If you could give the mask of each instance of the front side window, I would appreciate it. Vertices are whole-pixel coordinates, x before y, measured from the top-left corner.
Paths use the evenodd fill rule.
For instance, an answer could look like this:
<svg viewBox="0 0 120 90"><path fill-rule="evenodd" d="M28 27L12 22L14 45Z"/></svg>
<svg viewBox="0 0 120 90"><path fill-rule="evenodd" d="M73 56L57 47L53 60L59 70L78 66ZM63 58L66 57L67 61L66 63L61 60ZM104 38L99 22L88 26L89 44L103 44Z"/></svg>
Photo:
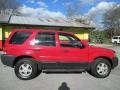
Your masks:
<svg viewBox="0 0 120 90"><path fill-rule="evenodd" d="M65 34L61 33L59 34L60 46L63 47L79 47L79 44L81 44L80 40L77 38L69 34Z"/></svg>
<svg viewBox="0 0 120 90"><path fill-rule="evenodd" d="M47 32L40 32L40 34L39 32L35 38L35 45L48 46L55 46L56 45L55 40L55 33Z"/></svg>
<svg viewBox="0 0 120 90"><path fill-rule="evenodd" d="M32 33L30 32L15 32L13 36L11 38L9 42L9 44L23 44Z"/></svg>

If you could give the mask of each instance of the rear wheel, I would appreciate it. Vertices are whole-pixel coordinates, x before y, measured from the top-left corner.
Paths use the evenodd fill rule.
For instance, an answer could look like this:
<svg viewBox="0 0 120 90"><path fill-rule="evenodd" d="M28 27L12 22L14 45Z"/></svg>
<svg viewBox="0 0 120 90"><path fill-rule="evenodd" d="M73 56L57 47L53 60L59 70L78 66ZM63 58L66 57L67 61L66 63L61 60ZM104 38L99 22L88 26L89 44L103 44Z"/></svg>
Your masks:
<svg viewBox="0 0 120 90"><path fill-rule="evenodd" d="M28 80L32 79L36 77L38 72L37 64L33 62L30 58L25 58L23 59L22 59L15 64L15 68L14 69L16 76L20 79L24 80Z"/></svg>
<svg viewBox="0 0 120 90"><path fill-rule="evenodd" d="M111 71L111 66L110 62L103 58L99 58L97 59L92 63L91 68L90 74L98 78L104 78L108 76L109 76L109 75Z"/></svg>

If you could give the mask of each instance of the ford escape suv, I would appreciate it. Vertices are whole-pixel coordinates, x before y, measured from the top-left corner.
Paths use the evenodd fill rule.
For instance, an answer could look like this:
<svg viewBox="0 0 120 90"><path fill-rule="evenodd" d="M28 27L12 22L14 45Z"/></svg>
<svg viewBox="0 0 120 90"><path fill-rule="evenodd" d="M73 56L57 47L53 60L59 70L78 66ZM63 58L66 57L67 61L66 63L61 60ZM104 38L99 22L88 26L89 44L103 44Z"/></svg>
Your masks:
<svg viewBox="0 0 120 90"><path fill-rule="evenodd" d="M42 72L48 73L49 72L59 73L76 72L80 72L87 71L87 72L95 77L99 78L103 78L107 77L110 73L112 69L118 65L118 59L116 55L115 51L108 49L92 46L83 44L81 40L71 33L60 31L48 30L44 30L24 29L19 29L17 30L13 30L13 31L5 42L4 49L3 48L4 53L1 57L1 60L3 64L11 67L14 68L15 73L18 78L23 80L27 80L32 79L39 75Z"/></svg>

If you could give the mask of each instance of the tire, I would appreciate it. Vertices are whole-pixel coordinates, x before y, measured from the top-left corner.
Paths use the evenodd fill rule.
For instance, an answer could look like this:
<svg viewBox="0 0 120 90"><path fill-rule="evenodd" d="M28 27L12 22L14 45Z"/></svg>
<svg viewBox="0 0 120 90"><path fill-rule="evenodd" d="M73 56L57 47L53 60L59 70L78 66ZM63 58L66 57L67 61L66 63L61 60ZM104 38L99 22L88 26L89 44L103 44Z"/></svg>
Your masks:
<svg viewBox="0 0 120 90"><path fill-rule="evenodd" d="M117 45L118 44L117 41L114 41L114 44Z"/></svg>
<svg viewBox="0 0 120 90"><path fill-rule="evenodd" d="M91 65L91 69L89 73L92 75L97 78L106 78L108 75L109 77L109 75L111 71L111 66L110 62L103 58L99 58L95 60Z"/></svg>
<svg viewBox="0 0 120 90"><path fill-rule="evenodd" d="M29 80L35 78L37 76L38 72L37 64L33 62L31 58L25 58L20 60L15 64L15 66L14 71L17 77L22 80Z"/></svg>

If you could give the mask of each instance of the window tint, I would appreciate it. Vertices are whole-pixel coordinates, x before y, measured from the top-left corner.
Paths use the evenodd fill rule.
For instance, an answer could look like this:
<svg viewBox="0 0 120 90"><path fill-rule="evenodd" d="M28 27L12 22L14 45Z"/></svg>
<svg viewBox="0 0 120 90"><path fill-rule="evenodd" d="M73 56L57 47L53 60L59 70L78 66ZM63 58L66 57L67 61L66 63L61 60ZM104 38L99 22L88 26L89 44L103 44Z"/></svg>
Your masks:
<svg viewBox="0 0 120 90"><path fill-rule="evenodd" d="M71 35L67 34L61 34L63 33L59 34L59 40L62 41L79 41L79 39Z"/></svg>
<svg viewBox="0 0 120 90"><path fill-rule="evenodd" d="M12 37L9 42L9 44L22 44L26 41L24 40L28 40L26 39L33 33L29 32L15 32L15 33Z"/></svg>
<svg viewBox="0 0 120 90"><path fill-rule="evenodd" d="M78 47L78 44L81 44L80 40L77 38L71 35L67 34L59 34L60 46L65 47Z"/></svg>
<svg viewBox="0 0 120 90"><path fill-rule="evenodd" d="M47 32L41 32L39 33L38 33L35 39L36 41L35 45L49 46L55 46L55 33Z"/></svg>
<svg viewBox="0 0 120 90"><path fill-rule="evenodd" d="M113 39L118 39L118 37L113 37Z"/></svg>

